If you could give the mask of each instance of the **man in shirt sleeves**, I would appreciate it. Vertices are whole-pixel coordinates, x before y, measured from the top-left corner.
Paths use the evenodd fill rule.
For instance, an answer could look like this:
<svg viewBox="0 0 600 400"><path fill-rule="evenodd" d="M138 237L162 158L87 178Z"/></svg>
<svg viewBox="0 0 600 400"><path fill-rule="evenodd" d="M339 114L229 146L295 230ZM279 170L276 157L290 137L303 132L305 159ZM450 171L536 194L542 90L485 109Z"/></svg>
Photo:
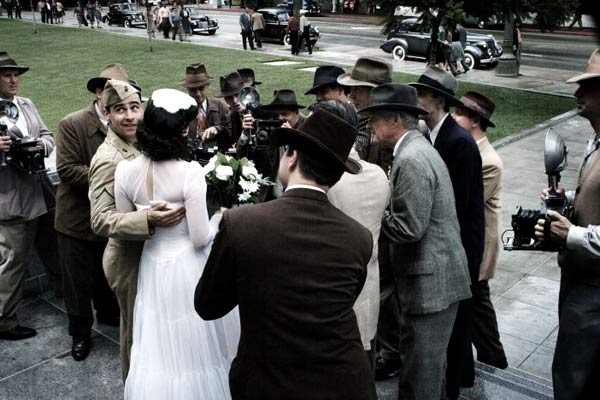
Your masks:
<svg viewBox="0 0 600 400"><path fill-rule="evenodd" d="M358 173L360 165L347 157L356 137L356 129L338 117L318 109L298 129L280 128L275 133L286 149L279 165L279 177L286 190L280 198L266 203L225 211L209 258L195 292L195 309L204 320L221 318L239 304L241 327L241 336L237 355L232 364L229 383L233 399L351 399L362 400L377 399L367 356L363 349L355 315L352 308L365 282L367 267L373 246L370 232L329 203L325 192L341 178L343 172Z"/></svg>

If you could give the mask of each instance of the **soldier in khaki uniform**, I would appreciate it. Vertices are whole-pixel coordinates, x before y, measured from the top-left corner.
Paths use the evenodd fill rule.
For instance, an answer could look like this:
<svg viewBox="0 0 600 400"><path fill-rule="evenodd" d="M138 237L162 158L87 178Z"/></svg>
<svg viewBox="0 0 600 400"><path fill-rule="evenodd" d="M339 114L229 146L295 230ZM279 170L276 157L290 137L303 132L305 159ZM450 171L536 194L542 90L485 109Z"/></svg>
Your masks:
<svg viewBox="0 0 600 400"><path fill-rule="evenodd" d="M109 238L103 257L103 267L108 282L117 297L121 312L120 335L120 345L121 359L124 381L128 373L132 340L132 325L134 304L137 288L138 267L144 240L150 237L155 226L172 226L180 222L184 214L183 207L167 211L165 203L158 204L149 209L125 213L116 212L114 196L114 174L117 164L123 160L130 160L140 155L139 151L134 147L136 130L143 114L140 92L130 84L110 79L105 86L102 98L105 108L104 113L108 120L107 137L96 153L91 162L89 180L89 195L91 207L91 226L94 233Z"/></svg>

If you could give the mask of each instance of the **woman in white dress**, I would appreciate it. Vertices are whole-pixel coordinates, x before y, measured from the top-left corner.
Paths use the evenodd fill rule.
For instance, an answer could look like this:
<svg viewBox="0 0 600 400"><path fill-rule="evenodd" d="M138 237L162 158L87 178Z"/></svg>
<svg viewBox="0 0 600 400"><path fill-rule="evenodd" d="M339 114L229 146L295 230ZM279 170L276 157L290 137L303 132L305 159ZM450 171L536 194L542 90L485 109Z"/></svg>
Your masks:
<svg viewBox="0 0 600 400"><path fill-rule="evenodd" d="M186 161L190 154L184 134L189 122L197 116L196 101L186 94L172 89L160 89L153 93L144 114L144 127L137 131L137 144L143 155L134 160L119 162L115 175L115 198L117 210L124 212L148 207L156 202L164 202L169 207L185 206L186 216L179 225L169 228L157 228L152 238L146 241L141 259L134 313L133 340L131 355L131 366L125 385L125 399L196 400L215 400L230 399L228 372L231 361L236 353L239 336L239 315L237 309L220 320L209 322L199 318L194 309L194 290L203 270L221 216L214 217L209 223L206 205L206 185L202 168L198 163Z"/></svg>

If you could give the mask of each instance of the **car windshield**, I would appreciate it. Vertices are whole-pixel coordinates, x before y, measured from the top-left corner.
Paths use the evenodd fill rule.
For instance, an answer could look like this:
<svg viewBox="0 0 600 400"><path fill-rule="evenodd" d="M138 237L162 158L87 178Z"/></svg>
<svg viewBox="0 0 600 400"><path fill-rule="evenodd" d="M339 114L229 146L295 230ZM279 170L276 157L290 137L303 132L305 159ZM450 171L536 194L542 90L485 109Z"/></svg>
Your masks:
<svg viewBox="0 0 600 400"><path fill-rule="evenodd" d="M287 12L283 12L285 13L278 13L277 16L279 22L287 22L289 19L289 14L288 16Z"/></svg>
<svg viewBox="0 0 600 400"><path fill-rule="evenodd" d="M185 9L189 12L190 16L196 16L200 15L200 13L198 9L192 8L187 8Z"/></svg>

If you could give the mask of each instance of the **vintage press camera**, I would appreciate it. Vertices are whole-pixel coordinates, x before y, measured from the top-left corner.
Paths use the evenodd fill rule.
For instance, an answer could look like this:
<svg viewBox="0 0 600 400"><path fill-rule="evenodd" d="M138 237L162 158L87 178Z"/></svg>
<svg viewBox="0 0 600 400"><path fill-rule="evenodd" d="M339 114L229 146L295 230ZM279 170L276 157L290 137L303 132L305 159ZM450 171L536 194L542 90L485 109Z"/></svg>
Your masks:
<svg viewBox="0 0 600 400"><path fill-rule="evenodd" d="M276 145L272 133L274 129L281 127L282 122L277 119L259 119L255 118L253 128L248 131L244 131L240 137L237 144L238 150L238 154L247 155L259 150L275 147ZM254 87L249 86L241 89L238 98L241 105L245 108L246 112L250 112L254 115L256 110L260 107L260 96L258 92Z"/></svg>
<svg viewBox="0 0 600 400"><path fill-rule="evenodd" d="M192 148L192 158L203 166L206 165L211 158L216 155L219 150L217 141L204 141L200 138L196 138L194 139L190 139L189 143Z"/></svg>
<svg viewBox="0 0 600 400"><path fill-rule="evenodd" d="M25 138L12 138L12 143L9 152L0 152L0 167L5 167L9 163L21 171L33 174L46 172L44 160L45 154L45 150L43 146L38 146L36 138L23 137ZM0 100L0 135L4 136L8 134L8 130L14 126L18 120L19 112L15 104L10 101Z"/></svg>
<svg viewBox="0 0 600 400"><path fill-rule="evenodd" d="M565 197L556 194L560 180L560 173L567 165L567 148L561 136L550 129L546 132L544 155L546 173L548 177L549 194L544 200L541 209L528 209L518 206L516 212L511 218L512 230L503 231L502 238L504 250L518 250L559 251L560 247L550 241L550 226L551 220L546 214L548 210L553 210L568 218L572 212L572 208L567 202ZM539 219L545 219L544 230L544 240L539 240L535 235L535 227Z"/></svg>

